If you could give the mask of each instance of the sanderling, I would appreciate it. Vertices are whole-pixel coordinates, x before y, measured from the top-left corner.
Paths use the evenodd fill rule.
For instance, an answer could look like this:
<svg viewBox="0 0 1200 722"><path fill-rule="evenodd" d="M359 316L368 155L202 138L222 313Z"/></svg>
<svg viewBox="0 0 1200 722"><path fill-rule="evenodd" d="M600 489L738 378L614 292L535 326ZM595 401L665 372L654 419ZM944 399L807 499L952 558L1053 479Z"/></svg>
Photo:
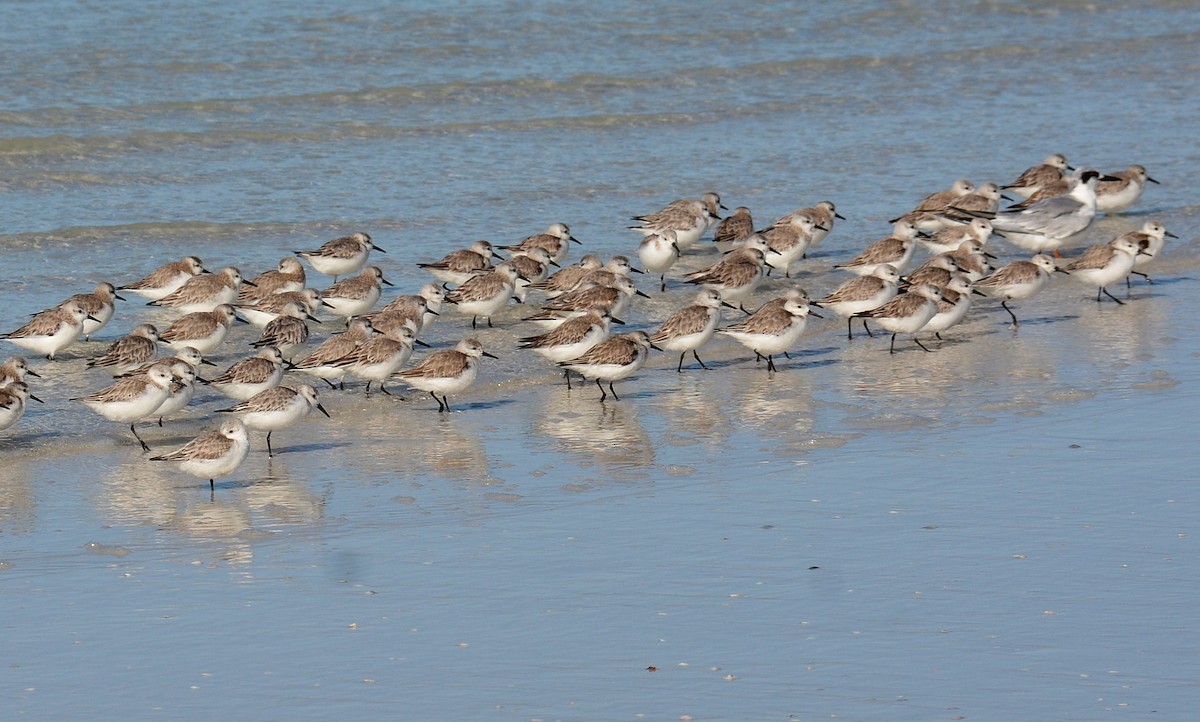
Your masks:
<svg viewBox="0 0 1200 722"><path fill-rule="evenodd" d="M23 381L27 375L36 378L40 378L39 374L29 368L28 363L23 357L9 357L3 364L0 364L0 389L17 382Z"/></svg>
<svg viewBox="0 0 1200 722"><path fill-rule="evenodd" d="M527 237L518 244L505 246L499 246L499 249L513 253L523 252L535 247L540 247L550 253L552 260L559 264L566 258L569 247L569 242L582 243L572 236L569 227L563 223L555 223L548 227L545 232Z"/></svg>
<svg viewBox="0 0 1200 722"><path fill-rule="evenodd" d="M584 377L595 381L602 394L600 401L606 400L607 394L601 384L602 380L608 382L608 391L613 395L614 399L619 400L612 383L633 375L644 366L651 348L656 348L645 331L635 331L630 333L615 336L594 346L578 358L562 362L558 364L565 369L575 371Z"/></svg>
<svg viewBox="0 0 1200 722"><path fill-rule="evenodd" d="M335 388L334 380L340 383L344 389L344 378L347 372L347 367L334 363L350 354L357 348L371 339L374 329L374 322L364 317L357 317L352 319L346 331L328 338L309 354L295 363L292 368L324 380L331 388ZM375 316L382 324L387 313Z"/></svg>
<svg viewBox="0 0 1200 722"><path fill-rule="evenodd" d="M210 489L215 489L214 479L230 474L237 470L248 454L249 444L247 428L241 420L234 419L222 423L219 429L207 431L177 450L165 455L150 458L154 461L178 461L180 470L200 478L208 478L210 482Z"/></svg>
<svg viewBox="0 0 1200 722"><path fill-rule="evenodd" d="M600 257L594 254L585 254L577 264L564 267L539 283L530 284L530 287L545 292L547 297L551 298L576 289L589 272L603 267L603 263Z"/></svg>
<svg viewBox="0 0 1200 722"><path fill-rule="evenodd" d="M568 319L594 310L607 313L614 317L620 317L627 309L634 295L650 298L647 294L637 289L632 280L627 278L619 278L613 286L601 286L573 291L550 300L543 307L543 311L523 319L547 329L553 329Z"/></svg>
<svg viewBox="0 0 1200 722"><path fill-rule="evenodd" d="M329 241L314 251L295 251L295 254L307 260L316 272L335 277L335 282L338 277L359 271L365 264L372 249L386 254L384 250L373 244L370 236L363 232L358 232Z"/></svg>
<svg viewBox="0 0 1200 722"><path fill-rule="evenodd" d="M412 354L414 343L418 343L412 329L403 325L389 330L361 344L348 354L333 362L333 365L341 367L350 375L367 381L365 392L369 394L371 383L376 381L384 394L390 395L385 386L386 381L408 361Z"/></svg>
<svg viewBox="0 0 1200 722"><path fill-rule="evenodd" d="M69 301L59 306L40 312L24 325L16 330L0 336L2 339L52 359L57 353L76 341L82 335L84 322L91 318L82 305L75 301Z"/></svg>
<svg viewBox="0 0 1200 722"><path fill-rule="evenodd" d="M1052 272L1068 273L1056 266L1053 258L1043 254L1038 254L1027 260L1018 260L1008 264L990 275L974 283L973 287L986 295L1001 299L1001 305L1011 315L1013 328L1018 327L1018 320L1006 301L1026 299L1037 293L1048 281Z"/></svg>
<svg viewBox="0 0 1200 722"><path fill-rule="evenodd" d="M757 248L746 245L725 255L716 265L686 275L686 282L718 291L724 301L737 304L745 311L741 304L756 288L764 275L765 267L765 258L763 252Z"/></svg>
<svg viewBox="0 0 1200 722"><path fill-rule="evenodd" d="M202 274L189 279L178 289L165 297L148 302L147 305L169 308L182 313L191 313L199 311L209 311L222 304L230 304L237 299L239 286L251 283L243 280L240 271L233 267L226 267L213 274Z"/></svg>
<svg viewBox="0 0 1200 722"><path fill-rule="evenodd" d="M129 377L144 374L154 365L163 364L171 364L177 362L184 362L196 369L201 365L216 366L213 362L203 359L199 351L190 346L184 346L176 350L176 356L153 360L138 367L122 373L117 376L122 377ZM201 383L206 383L203 379L197 378Z"/></svg>
<svg viewBox="0 0 1200 722"><path fill-rule="evenodd" d="M316 318L306 312L299 304L291 303L285 305L280 314L265 327L259 339L250 343L255 348L276 347L285 358L289 358L307 342L310 333L305 320L319 322Z"/></svg>
<svg viewBox="0 0 1200 722"><path fill-rule="evenodd" d="M115 375L119 375L150 361L157 356L159 335L155 326L147 323L137 326L127 335L111 344L104 354L86 362L89 368L105 368Z"/></svg>
<svg viewBox="0 0 1200 722"><path fill-rule="evenodd" d="M1069 238L1083 231L1091 224L1096 212L1095 185L1101 174L1093 170L1087 169L1082 171L1068 194L1036 202L1021 210L997 212L992 220L995 230L1013 244L1035 252L1056 250Z"/></svg>
<svg viewBox="0 0 1200 722"><path fill-rule="evenodd" d="M702 368L708 369L698 355L698 348L711 340L721 319L721 306L734 307L722 299L720 291L712 288L707 288L697 294L692 303L672 313L650 337L651 342L664 351L680 352L680 357L677 367L677 372L682 372L682 365L687 352L691 351L696 360Z"/></svg>
<svg viewBox="0 0 1200 722"><path fill-rule="evenodd" d="M920 238L919 241L933 254L949 252L958 249L962 242L969 239L973 239L979 242L981 247L986 245L992 234L993 228L991 221L985 218L975 218L964 224L958 224L938 231L928 238Z"/></svg>
<svg viewBox="0 0 1200 722"><path fill-rule="evenodd" d="M970 307L972 293L969 279L965 274L957 273L952 276L944 286L940 286L942 298L937 305L937 312L928 322L922 330L933 333L941 341L940 332L952 327L961 321Z"/></svg>
<svg viewBox="0 0 1200 722"><path fill-rule="evenodd" d="M424 315L423 306L409 310L378 311L368 315L355 318L363 318L369 320L377 334L385 334L400 328L407 328L416 335L420 326L420 317ZM422 299L421 304L426 303Z"/></svg>
<svg viewBox="0 0 1200 722"><path fill-rule="evenodd" d="M106 324L112 318L115 308L115 300L126 300L117 294L112 283L103 282L96 285L91 293L74 295L59 305L64 305L69 302L75 302L85 310L89 317L84 319L82 327L82 334L86 340L90 340L90 335L96 332Z"/></svg>
<svg viewBox="0 0 1200 722"><path fill-rule="evenodd" d="M768 374L777 370L772 357L777 354L785 353L795 345L805 330L810 309L809 304L800 291L765 304L744 320L729 326L719 329L719 333L729 336L756 354L756 357L766 357Z"/></svg>
<svg viewBox="0 0 1200 722"><path fill-rule="evenodd" d="M314 315L321 306L330 307L321 300L321 292L314 288L306 288L299 291L283 292L266 297L253 304L239 305L238 310L248 323L258 328L263 328L278 316L286 304L291 303L299 304L309 313Z"/></svg>
<svg viewBox="0 0 1200 722"><path fill-rule="evenodd" d="M782 270L790 278L789 266L804 256L810 244L812 235L818 228L814 219L805 212L794 212L778 220L771 227L757 232L768 244L768 251L764 254L767 266Z"/></svg>
<svg viewBox="0 0 1200 722"><path fill-rule="evenodd" d="M451 393L457 394L469 387L477 379L480 357L498 358L484 350L482 344L476 339L468 338L460 341L455 348L436 351L426 356L418 366L395 373L394 377L409 386L429 393L439 404L439 412L450 412L450 407L447 396Z"/></svg>
<svg viewBox="0 0 1200 722"><path fill-rule="evenodd" d="M145 451L151 450L137 433L135 427L136 422L152 416L170 395L174 375L167 364L157 363L149 368L145 374L120 378L111 386L86 396L73 399L81 402L106 419L129 424L131 432Z"/></svg>
<svg viewBox="0 0 1200 722"><path fill-rule="evenodd" d="M419 336L427 330L440 313L442 304L445 298L445 289L440 285L433 283L423 285L416 294L397 296L384 306L380 308L378 312L388 312L395 311L409 313L416 323L415 333Z"/></svg>
<svg viewBox="0 0 1200 722"><path fill-rule="evenodd" d="M1028 198L1037 192L1047 183L1059 180L1063 177L1064 170L1071 170L1064 155L1056 153L1047 157L1041 164L1028 168L1012 183L1002 186L1002 190L1010 191L1024 198Z"/></svg>
<svg viewBox="0 0 1200 722"><path fill-rule="evenodd" d="M1121 213L1139 200L1145 190L1147 182L1158 184L1159 182L1148 175L1144 165L1131 165L1126 170L1107 174L1112 180L1099 181L1096 186L1096 211L1108 214Z"/></svg>
<svg viewBox="0 0 1200 722"><path fill-rule="evenodd" d="M1089 246L1078 259L1064 266L1063 270L1079 281L1098 288L1096 301L1100 303L1103 294L1121 305L1125 304L1106 290L1105 286L1127 277L1133 270L1136 257L1139 253L1139 244L1123 234L1108 243Z"/></svg>
<svg viewBox="0 0 1200 722"><path fill-rule="evenodd" d="M755 232L750 209L744 206L738 206L719 223L713 235L713 242L721 253L726 253L741 245L747 238Z"/></svg>
<svg viewBox="0 0 1200 722"><path fill-rule="evenodd" d="M913 286L878 308L858 314L856 316L873 318L884 329L892 332L889 353L894 353L895 336L899 333L912 334L914 342L923 350L929 351L915 336L938 312L938 304L943 298L940 289L929 284L919 284Z"/></svg>
<svg viewBox="0 0 1200 722"><path fill-rule="evenodd" d="M532 350L553 363L558 363L577 358L610 336L611 323L624 323L604 311L589 311L581 315L566 320L553 329L545 333L520 339L519 348ZM569 371L564 370L564 375L570 388Z"/></svg>
<svg viewBox="0 0 1200 722"><path fill-rule="evenodd" d="M209 385L228 397L238 400L246 400L261 392L280 385L284 374L284 356L277 347L270 346L259 349L255 355L237 361L222 373L209 381Z"/></svg>
<svg viewBox="0 0 1200 722"><path fill-rule="evenodd" d="M525 302L528 293L528 289L532 284L544 281L547 277L551 264L555 265L548 252L540 248L534 248L521 253L514 253L508 262L516 269L518 276L514 288L514 297L520 302Z"/></svg>
<svg viewBox="0 0 1200 722"><path fill-rule="evenodd" d="M476 328L477 319L480 315L486 318L489 328L493 327L491 317L505 306L513 298L518 272L509 262L496 264L491 272L473 277L461 286L448 292L445 299L447 303L453 304L458 311L466 315L472 315L472 329Z"/></svg>
<svg viewBox="0 0 1200 722"><path fill-rule="evenodd" d="M1027 208L1035 203L1047 199L1065 195L1069 192L1081 173L1082 169L1074 173L1065 175L1056 180L1049 180L1041 185L1038 190L1023 200L1012 204L1005 208L1005 212L1015 212Z"/></svg>
<svg viewBox="0 0 1200 722"><path fill-rule="evenodd" d="M914 285L922 283L928 283L940 287L946 286L953 275L961 270L955 259L948 254L939 254L929 258L926 262L903 277L902 281L907 285Z"/></svg>
<svg viewBox="0 0 1200 722"><path fill-rule="evenodd" d="M158 425L163 427L163 420L177 413L187 406L194 396L197 377L195 368L187 363L180 361L171 363L167 366L172 374L172 382L168 396L152 415L158 417Z"/></svg>
<svg viewBox="0 0 1200 722"><path fill-rule="evenodd" d="M1005 198L997 184L989 182L977 187L975 191L956 198L943 210L935 214L943 219L942 227L949 227L968 222L974 218L985 217L995 213L999 207L1000 200Z"/></svg>
<svg viewBox="0 0 1200 722"><path fill-rule="evenodd" d="M31 393L26 383L22 381L14 381L7 385L0 387L0 432L14 425L23 415L25 411L27 400L32 399L40 403L43 401Z"/></svg>
<svg viewBox="0 0 1200 722"><path fill-rule="evenodd" d="M223 343L234 321L238 320L234 308L227 304L222 304L211 311L190 313L177 320L167 329L160 334L160 342L177 351L189 345L202 354L210 353Z"/></svg>
<svg viewBox="0 0 1200 722"><path fill-rule="evenodd" d="M310 413L314 407L327 417L331 416L320 403L317 391L310 385L299 385L294 388L283 386L278 386L263 391L232 407L218 410L218 413L230 413L237 414L248 428L268 431L266 440L269 458L274 456L270 438L273 431L289 427Z"/></svg>
<svg viewBox="0 0 1200 722"><path fill-rule="evenodd" d="M381 292L381 285L393 286L384 276L381 270L374 265L363 269L358 276L343 280L322 291L322 301L331 309L330 313L345 318L361 315L369 311L379 299Z"/></svg>
<svg viewBox="0 0 1200 722"><path fill-rule="evenodd" d="M622 255L614 256L601 268L588 271L577 286L579 288L598 286L612 286L616 283L618 278L628 278L631 273L644 273L639 269L634 268L627 257Z"/></svg>
<svg viewBox="0 0 1200 722"><path fill-rule="evenodd" d="M837 213L835 204L830 201L822 201L809 208L800 209L794 213L804 213L813 219L815 225L810 237L809 249L815 249L832 230L836 219L845 220L845 217Z"/></svg>
<svg viewBox="0 0 1200 722"><path fill-rule="evenodd" d="M1146 273L1135 270L1148 264L1162 251L1165 241L1165 237L1178 238L1178 236L1166 230L1162 222L1155 220L1145 221L1140 230L1128 232L1121 235L1138 244L1139 253L1135 257L1134 269L1131 273L1145 278L1150 283L1154 283Z"/></svg>
<svg viewBox="0 0 1200 722"><path fill-rule="evenodd" d="M646 235L639 244L638 256L647 273L660 274L660 292L665 292L665 274L679 258L681 250L677 242L677 233L671 229L663 229L657 232Z"/></svg>
<svg viewBox="0 0 1200 722"><path fill-rule="evenodd" d="M626 309L632 296L636 295L648 298L647 294L638 290L631 278L618 278L609 286L598 286L581 289L562 294L546 301L543 305L544 309L554 311L587 311L599 306L607 308L611 315L618 316Z"/></svg>
<svg viewBox="0 0 1200 722"><path fill-rule="evenodd" d="M270 296L282 293L302 291L305 287L306 275L303 266L295 256L289 256L280 260L276 269L267 271L255 277L239 287L237 299L239 303L255 303Z"/></svg>
<svg viewBox="0 0 1200 722"><path fill-rule="evenodd" d="M703 200L684 200L674 202L661 210L651 214L633 217L643 225L630 227L646 236L653 235L663 235L664 231L674 231L676 244L681 252L697 242L710 226L710 222L717 218L709 209L709 205Z"/></svg>
<svg viewBox="0 0 1200 722"><path fill-rule="evenodd" d="M966 239L960 243L959 247L945 254L957 264L961 272L967 275L972 282L982 278L992 271L990 260L996 258L985 251L979 241L972 239Z"/></svg>
<svg viewBox="0 0 1200 722"><path fill-rule="evenodd" d="M969 179L960 179L955 181L949 189L932 193L921 200L913 210L899 217L890 220L889 223L895 224L901 221L907 221L919 230L935 231L945 226L943 221L937 214L943 211L957 199L974 192L976 187Z"/></svg>
<svg viewBox="0 0 1200 722"><path fill-rule="evenodd" d="M181 260L163 265L140 280L130 284L122 286L117 289L122 291L127 290L151 300L155 300L165 297L179 288L188 280L195 276L206 272L200 258L193 256L188 256Z"/></svg>
<svg viewBox="0 0 1200 722"><path fill-rule="evenodd" d="M460 285L470 278L491 268L491 258L503 259L494 250L491 244L485 240L477 240L469 248L454 250L438 261L430 263L417 263L419 267L429 272L443 282Z"/></svg>
<svg viewBox="0 0 1200 722"><path fill-rule="evenodd" d="M876 267L885 264L893 266L897 271L903 273L911 262L915 249L915 239L918 234L917 226L912 222L905 219L894 222L892 234L871 244L848 263L835 265L834 268L844 269L859 275L871 275Z"/></svg>
<svg viewBox="0 0 1200 722"><path fill-rule="evenodd" d="M846 281L827 296L815 302L818 307L827 308L839 315L847 318L848 339L852 339L852 320L857 314L878 308L891 300L897 295L898 289L899 274L893 265L881 264L874 269L871 275L862 276ZM864 329L872 335L863 318Z"/></svg>

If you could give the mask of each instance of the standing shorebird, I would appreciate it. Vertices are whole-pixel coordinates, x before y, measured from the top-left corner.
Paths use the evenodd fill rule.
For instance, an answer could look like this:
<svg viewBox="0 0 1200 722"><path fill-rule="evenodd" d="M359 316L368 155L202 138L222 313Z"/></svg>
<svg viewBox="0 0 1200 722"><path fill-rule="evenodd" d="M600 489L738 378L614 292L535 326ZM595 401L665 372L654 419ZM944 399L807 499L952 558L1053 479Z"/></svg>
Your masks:
<svg viewBox="0 0 1200 722"><path fill-rule="evenodd" d="M342 280L321 292L323 304L331 309L331 314L347 319L367 313L381 297L381 285L392 286L377 266L370 266L363 269L358 276Z"/></svg>
<svg viewBox="0 0 1200 722"><path fill-rule="evenodd" d="M705 289L698 294L692 303L673 313L649 339L661 350L681 352L677 372L682 372L682 365L687 352L691 351L696 360L702 368L708 369L698 355L698 349L713 337L721 316L721 306L736 308L730 304L722 300L720 292L714 289Z"/></svg>
<svg viewBox="0 0 1200 722"><path fill-rule="evenodd" d="M223 304L210 311L190 313L177 320L165 331L160 334L160 342L177 351L189 346L204 354L212 352L222 344L235 320L239 320L232 306Z"/></svg>
<svg viewBox="0 0 1200 722"><path fill-rule="evenodd" d="M1010 315L1014 330L1020 323L1011 308L1007 305L1007 301L1024 299L1034 296L1049 280L1052 273L1069 273L1056 265L1053 258L1044 254L1038 254L1027 260L1017 260L999 269L990 275L974 283L973 288L987 295L1001 299L1001 305Z"/></svg>
<svg viewBox="0 0 1200 722"><path fill-rule="evenodd" d="M201 259L195 256L188 256L181 260L163 265L138 281L119 287L119 291L127 290L152 301L160 299L172 293L193 277L206 272Z"/></svg>
<svg viewBox="0 0 1200 722"><path fill-rule="evenodd" d="M757 357L766 357L768 374L777 371L772 357L777 354L784 354L795 345L805 330L810 312L809 303L798 293L796 297L783 296L782 303L769 302L738 323L722 328L718 332L728 336L755 353Z"/></svg>
<svg viewBox="0 0 1200 722"><path fill-rule="evenodd" d="M436 262L416 264L421 268L429 272L441 281L459 285L475 275L488 271L491 267L491 258L503 259L495 251L488 241L480 240L473 243L469 248L454 250Z"/></svg>
<svg viewBox="0 0 1200 722"><path fill-rule="evenodd" d="M505 246L499 246L499 249L512 253L521 253L536 247L547 251L555 263L561 263L567 256L570 242L583 245L572 235L568 226L563 223L554 223L544 232L527 237L518 244Z"/></svg>
<svg viewBox="0 0 1200 722"><path fill-rule="evenodd" d="M295 256L289 256L280 260L276 269L267 271L244 283L238 290L237 302L242 303L256 303L275 294L301 291L305 288L306 276L303 266Z"/></svg>
<svg viewBox="0 0 1200 722"><path fill-rule="evenodd" d="M681 251L676 239L676 232L671 229L663 229L658 232L652 233L645 236L639 245L638 256L648 274L660 274L660 292L665 292L665 275L679 258Z"/></svg>
<svg viewBox="0 0 1200 722"><path fill-rule="evenodd" d="M214 274L202 274L189 279L179 288L170 294L159 299L150 301L146 305L169 308L182 313L209 311L220 305L233 303L238 298L239 288L244 284L249 286L252 282L244 281L239 270L233 267L227 267Z"/></svg>
<svg viewBox="0 0 1200 722"><path fill-rule="evenodd" d="M452 393L458 394L473 384L478 375L480 357L498 358L484 350L482 344L476 339L468 338L460 341L455 348L436 351L430 354L417 366L397 373L394 377L412 387L429 393L439 404L438 412L447 412L451 410L447 395ZM440 399L438 393L443 394Z"/></svg>
<svg viewBox="0 0 1200 722"><path fill-rule="evenodd" d="M847 318L848 339L852 339L852 321L858 314L878 308L893 299L898 291L899 274L895 268L888 264L882 264L875 267L870 275L859 276L843 283L830 294L814 303L817 307L830 309L840 316ZM866 319L863 318L864 331L871 335Z"/></svg>
<svg viewBox="0 0 1200 722"><path fill-rule="evenodd" d="M1123 235L1105 244L1094 245L1086 249L1080 258L1066 265L1063 270L1082 282L1098 288L1096 300L1100 302L1103 294L1120 305L1125 304L1106 290L1106 286L1127 277L1132 272L1139 249L1138 244Z"/></svg>
<svg viewBox="0 0 1200 722"><path fill-rule="evenodd" d="M43 403L41 399L30 393L28 386L22 381L15 381L10 384L0 388L0 432L11 427L22 417L25 412L27 400L31 399Z"/></svg>
<svg viewBox="0 0 1200 722"><path fill-rule="evenodd" d="M609 392L616 400L620 400L613 387L613 382L627 378L636 373L644 366L651 348L656 348L645 331L635 331L611 338L596 345L580 357L558 364L565 369L575 371L585 378L595 381L602 394L600 401L605 401ZM608 381L608 393L604 391L601 381Z"/></svg>
<svg viewBox="0 0 1200 722"><path fill-rule="evenodd" d="M109 387L83 397L72 399L80 402L107 419L129 424L130 430L144 451L149 452L149 447L136 432L135 423L155 415L156 410L170 397L173 377L170 365L159 363L154 365L143 375L121 378Z"/></svg>
<svg viewBox="0 0 1200 722"><path fill-rule="evenodd" d="M374 245L370 236L362 231L329 241L314 251L295 251L295 254L308 261L314 270L325 275L333 276L336 282L338 277L357 272L365 265L371 250L387 253L383 249Z"/></svg>
<svg viewBox="0 0 1200 722"><path fill-rule="evenodd" d="M248 428L268 431L266 440L269 459L273 456L271 437L273 431L289 427L306 416L315 408L327 417L331 416L320 403L317 392L312 386L301 385L294 387L277 386L263 391L232 407L218 410L218 413L237 413Z"/></svg>
<svg viewBox="0 0 1200 722"><path fill-rule="evenodd" d="M472 329L476 328L478 316L486 317L489 329L493 327L492 316L503 308L513 297L518 274L514 266L506 262L496 265L491 272L473 277L461 286L447 293L445 301L454 305L459 312L472 316Z"/></svg>
<svg viewBox="0 0 1200 722"><path fill-rule="evenodd" d="M870 317L885 329L892 332L889 353L894 353L895 336L899 333L911 334L916 345L925 351L929 351L915 336L936 314L939 302L943 299L940 289L929 284L916 284L879 308L857 314L861 317Z"/></svg>
<svg viewBox="0 0 1200 722"><path fill-rule="evenodd" d="M248 454L249 444L247 428L241 420L234 419L222 423L219 429L205 432L178 450L161 456L151 457L151 461L178 461L180 470L200 478L209 478L211 491L216 489L214 479L228 475L237 470Z"/></svg>
<svg viewBox="0 0 1200 722"><path fill-rule="evenodd" d="M103 368L110 371L115 377L154 359L158 351L159 332L152 324L141 324L133 329L129 334L112 343L103 355L87 361L87 368Z"/></svg>
<svg viewBox="0 0 1200 722"><path fill-rule="evenodd" d="M276 387L281 383L284 373L284 355L275 345L259 349L255 355L238 361L209 382L210 386L226 396L238 400L246 400L265 390Z"/></svg>
<svg viewBox="0 0 1200 722"><path fill-rule="evenodd" d="M52 360L57 353L73 343L82 335L84 322L89 319L95 321L77 301L68 301L62 305L36 314L29 322L16 330L0 336L1 339L43 355Z"/></svg>
<svg viewBox="0 0 1200 722"><path fill-rule="evenodd" d="M126 300L118 294L112 283L103 282L96 285L91 293L73 295L59 306L64 305L69 302L74 302L81 306L88 314L82 325L82 334L86 340L90 340L90 335L101 329L113 316L115 309L115 300Z"/></svg>

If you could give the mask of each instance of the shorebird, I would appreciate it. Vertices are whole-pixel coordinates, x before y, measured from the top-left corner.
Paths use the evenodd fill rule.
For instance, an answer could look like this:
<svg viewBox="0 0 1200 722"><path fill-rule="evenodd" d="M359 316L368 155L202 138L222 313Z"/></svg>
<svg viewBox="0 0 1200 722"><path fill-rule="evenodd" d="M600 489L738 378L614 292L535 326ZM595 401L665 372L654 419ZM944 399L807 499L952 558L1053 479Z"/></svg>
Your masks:
<svg viewBox="0 0 1200 722"><path fill-rule="evenodd" d="M1 339L43 355L52 360L57 353L76 341L83 334L83 323L90 318L95 321L77 301L69 301L59 306L40 312L24 325L16 330L0 336Z"/></svg>
<svg viewBox="0 0 1200 722"><path fill-rule="evenodd" d="M128 423L131 432L145 451L151 450L137 433L135 426L136 422L151 417L170 395L173 375L169 364L156 363L143 375L120 378L111 386L83 397L72 399L81 402L100 415L112 421Z"/></svg>
<svg viewBox="0 0 1200 722"><path fill-rule="evenodd" d="M195 276L206 272L200 258L193 256L188 256L181 260L163 265L138 281L122 286L117 289L122 291L127 290L150 300L158 300L170 294L182 286L186 281Z"/></svg>
<svg viewBox="0 0 1200 722"><path fill-rule="evenodd" d="M429 393L439 404L438 412L447 412L451 410L447 395L452 393L457 394L469 387L477 378L480 358L485 356L493 359L497 357L485 351L479 340L468 338L460 341L455 348L436 351L430 354L418 365L395 374L395 378L412 387ZM438 393L443 395L440 399Z"/></svg>
<svg viewBox="0 0 1200 722"><path fill-rule="evenodd" d="M605 401L609 392L615 399L620 400L613 387L613 383L633 375L644 366L650 348L656 348L645 331L635 331L613 337L596 345L580 357L558 364L565 369L575 371L584 377L595 381L602 394L600 401ZM608 381L608 394L603 388L601 381Z"/></svg>
<svg viewBox="0 0 1200 722"><path fill-rule="evenodd" d="M215 490L214 479L234 473L248 455L249 445L247 429L242 421L234 419L222 423L219 429L205 432L178 450L159 456L151 457L151 461L178 461L180 470L186 473L202 478L208 478L210 482L210 490Z"/></svg>
<svg viewBox="0 0 1200 722"><path fill-rule="evenodd" d="M314 251L295 251L295 254L308 261L315 271L323 274L333 276L336 282L338 277L359 271L365 264L372 249L386 254L383 249L374 245L370 236L362 231L329 241Z"/></svg>
<svg viewBox="0 0 1200 722"><path fill-rule="evenodd" d="M1056 272L1068 273L1056 265L1053 258L1044 254L1038 254L1027 260L1017 260L1001 268L990 275L974 283L972 287L987 295L1001 299L1001 305L1010 315L1014 329L1018 326L1018 319L1008 305L1006 301L1026 299L1037 293L1049 281L1051 274Z"/></svg>

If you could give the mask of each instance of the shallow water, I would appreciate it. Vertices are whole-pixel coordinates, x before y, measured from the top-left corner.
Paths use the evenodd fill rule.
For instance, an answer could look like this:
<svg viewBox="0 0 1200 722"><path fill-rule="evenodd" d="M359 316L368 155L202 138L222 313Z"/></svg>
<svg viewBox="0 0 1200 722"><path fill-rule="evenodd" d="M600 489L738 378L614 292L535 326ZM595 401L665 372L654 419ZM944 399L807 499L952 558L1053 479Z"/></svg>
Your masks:
<svg viewBox="0 0 1200 722"><path fill-rule="evenodd" d="M5 643L0 700L11 718L500 719L1187 719L1194 706L1195 433L1199 207L1193 191L1197 8L1168 1L1124 9L1081 3L898 3L567 6L530 2L391 6L356 1L271 8L181 2L147 11L128 2L11 4L0 27L8 61L0 68L0 260L11 280L0 293L0 329L101 280L128 282L187 253L252 274L347 231L365 230L389 253L372 257L404 294L429 280L417 266L480 237L507 244L562 220L585 243L571 252L635 253L628 217L715 188L728 206L749 205L760 223L828 197L846 218L788 281L770 279L756 303L794 282L818 297L844 280L829 268L888 231L886 221L957 177L1006 182L1052 151L1109 171L1142 162L1159 181L1128 215L1097 219L1080 247L1159 218L1178 236L1125 306L1095 303L1093 290L1064 278L1017 307L1022 326L986 300L926 355L903 336L890 356L886 337L846 339L842 321L818 319L774 376L724 339L701 350L709 372L661 354L603 405L593 384L566 390L554 368L515 348L527 309L511 307L476 335L498 356L446 415L425 395L322 392L329 413L273 435L277 456L268 462L260 435L244 467L215 488L148 461L123 430L67 400L107 382L83 363L139 321L170 321L131 299L99 337L35 367L37 403L0 441L0 602ZM668 293L633 306L626 328L652 328L693 294L677 276L717 257L702 247L683 257ZM203 389L186 418L140 431L157 452L197 435L227 402ZM465 318L447 312L426 339L444 347L468 332ZM239 327L215 359L224 366L241 355L255 333Z"/></svg>

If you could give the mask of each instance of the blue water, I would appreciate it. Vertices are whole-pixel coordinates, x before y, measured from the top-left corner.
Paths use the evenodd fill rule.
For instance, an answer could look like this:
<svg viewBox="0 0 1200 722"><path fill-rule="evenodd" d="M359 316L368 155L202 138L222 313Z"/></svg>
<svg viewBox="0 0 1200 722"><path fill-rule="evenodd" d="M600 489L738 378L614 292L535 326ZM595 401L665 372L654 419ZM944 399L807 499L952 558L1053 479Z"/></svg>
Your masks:
<svg viewBox="0 0 1200 722"><path fill-rule="evenodd" d="M274 434L278 456L268 463L258 435L247 463L215 489L146 460L123 430L67 400L107 382L83 363L141 320L164 321L131 299L99 338L42 363L33 391L47 401L0 435L0 717L19 719L509 719L606 720L1187 719L1195 705L1195 437L1199 206L1194 191L1198 8L1168 1L1123 8L1079 3L692 3L556 4L539 2L174 4L116 3L11 3L0 9L0 201L1 330L100 280L127 282L185 253L257 274L291 252L361 229L389 253L372 257L403 293L429 280L416 265L480 238L508 244L561 220L596 254L635 253L629 217L714 188L762 222L828 197L846 217L793 279L817 297L844 280L829 268L888 231L886 221L959 176L1005 183L1052 151L1110 171L1141 162L1158 181L1129 215L1097 219L1085 242L1100 242L1157 217L1178 237L1125 306L1094 303L1091 289L1064 279L1020 305L1021 329L986 301L927 355L902 338L893 357L884 338L846 340L840 320L819 320L772 378L728 340L704 348L707 373L659 356L603 406L593 385L566 392L553 368L515 348L527 309L509 308L477 336L499 357L446 416L425 396L322 392L331 414ZM140 431L156 451L172 449L211 424L221 399L203 389L187 418ZM650 329L693 295L676 277L668 293L634 305L627 326ZM444 347L469 332L464 318L448 312L427 340ZM241 328L215 359L230 364L255 334ZM716 260L702 248L680 261L689 270ZM761 303L788 284L773 278L755 298Z"/></svg>

